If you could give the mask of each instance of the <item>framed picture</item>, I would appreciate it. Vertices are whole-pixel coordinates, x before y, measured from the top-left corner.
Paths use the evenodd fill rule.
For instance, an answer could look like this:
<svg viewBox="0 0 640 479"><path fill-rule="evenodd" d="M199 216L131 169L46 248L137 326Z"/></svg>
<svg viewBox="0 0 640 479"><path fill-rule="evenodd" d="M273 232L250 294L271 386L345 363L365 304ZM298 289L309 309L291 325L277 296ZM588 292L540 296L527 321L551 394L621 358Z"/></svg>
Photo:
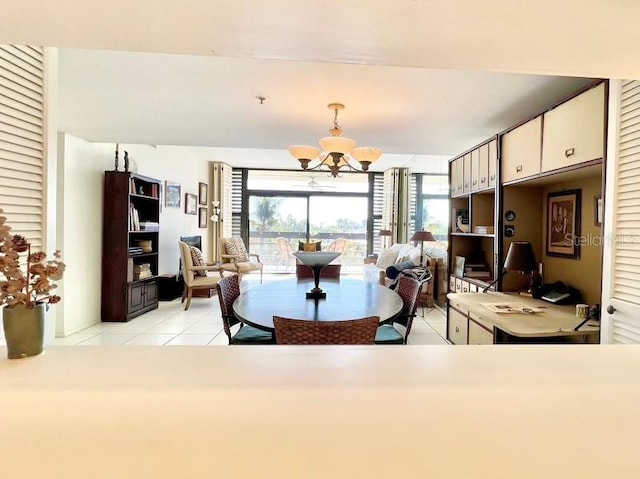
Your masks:
<svg viewBox="0 0 640 479"><path fill-rule="evenodd" d="M555 256L579 259L579 246L581 202L581 190L567 190L561 192L553 193L549 193L547 199L546 252L548 256Z"/></svg>
<svg viewBox="0 0 640 479"><path fill-rule="evenodd" d="M200 207L198 211L199 217L199 227L202 228L207 228L207 219L208 215L207 208L205 207Z"/></svg>
<svg viewBox="0 0 640 479"><path fill-rule="evenodd" d="M203 205L207 205L208 185L205 183L200 182L199 185L198 204Z"/></svg>
<svg viewBox="0 0 640 479"><path fill-rule="evenodd" d="M181 204L181 185L167 181L165 183L165 207L180 208Z"/></svg>
<svg viewBox="0 0 640 479"><path fill-rule="evenodd" d="M465 258L466 257L459 256L455 256L454 269L454 274L457 276L462 277L464 276Z"/></svg>
<svg viewBox="0 0 640 479"><path fill-rule="evenodd" d="M601 197L595 197L594 200L594 216L595 226L600 226L602 225L603 215L603 201Z"/></svg>
<svg viewBox="0 0 640 479"><path fill-rule="evenodd" d="M196 215L197 213L197 197L195 194L185 193L185 213L187 214Z"/></svg>

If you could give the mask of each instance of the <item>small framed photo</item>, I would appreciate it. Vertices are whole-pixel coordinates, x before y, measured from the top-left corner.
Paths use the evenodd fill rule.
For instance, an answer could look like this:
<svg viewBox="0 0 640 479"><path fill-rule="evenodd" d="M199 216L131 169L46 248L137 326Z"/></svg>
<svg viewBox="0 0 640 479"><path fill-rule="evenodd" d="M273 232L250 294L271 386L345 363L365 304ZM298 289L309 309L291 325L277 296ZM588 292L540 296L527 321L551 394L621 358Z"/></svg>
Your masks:
<svg viewBox="0 0 640 479"><path fill-rule="evenodd" d="M581 190L567 190L561 192L549 193L547 198L546 255L578 259L579 258L581 197Z"/></svg>
<svg viewBox="0 0 640 479"><path fill-rule="evenodd" d="M208 212L206 207L200 207L198 211L199 219L199 227L202 228L207 228L207 224Z"/></svg>
<svg viewBox="0 0 640 479"><path fill-rule="evenodd" d="M455 256L454 269L454 274L459 277L463 277L464 275L465 261L465 257L461 256Z"/></svg>
<svg viewBox="0 0 640 479"><path fill-rule="evenodd" d="M208 187L209 186L205 183L200 182L199 185L198 204L201 205L207 205Z"/></svg>
<svg viewBox="0 0 640 479"><path fill-rule="evenodd" d="M180 208L181 204L181 185L167 181L165 183L165 206L172 208Z"/></svg>
<svg viewBox="0 0 640 479"><path fill-rule="evenodd" d="M185 196L185 213L187 214L196 215L197 213L197 196L194 194L186 193Z"/></svg>
<svg viewBox="0 0 640 479"><path fill-rule="evenodd" d="M603 217L603 201L601 197L595 197L594 200L594 216L595 226L600 226L602 225Z"/></svg>

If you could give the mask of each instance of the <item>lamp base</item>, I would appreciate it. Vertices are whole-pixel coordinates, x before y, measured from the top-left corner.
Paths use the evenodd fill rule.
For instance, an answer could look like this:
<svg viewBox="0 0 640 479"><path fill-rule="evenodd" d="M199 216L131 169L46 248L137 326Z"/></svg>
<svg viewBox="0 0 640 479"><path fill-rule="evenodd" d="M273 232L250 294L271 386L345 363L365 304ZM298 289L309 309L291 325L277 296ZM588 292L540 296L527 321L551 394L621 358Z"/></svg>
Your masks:
<svg viewBox="0 0 640 479"><path fill-rule="evenodd" d="M321 291L315 291L311 291L306 293L306 299L316 299L314 300L321 299L326 299L327 294L324 292L320 290Z"/></svg>

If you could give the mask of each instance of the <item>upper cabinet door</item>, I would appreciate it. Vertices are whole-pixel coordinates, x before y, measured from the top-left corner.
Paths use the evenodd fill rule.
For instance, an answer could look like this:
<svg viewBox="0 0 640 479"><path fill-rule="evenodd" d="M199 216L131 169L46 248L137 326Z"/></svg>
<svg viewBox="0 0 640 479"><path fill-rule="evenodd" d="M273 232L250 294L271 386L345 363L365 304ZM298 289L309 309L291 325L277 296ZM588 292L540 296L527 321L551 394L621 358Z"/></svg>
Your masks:
<svg viewBox="0 0 640 479"><path fill-rule="evenodd" d="M476 149L471 152L471 192L477 191L480 187L479 182L479 164L480 160L479 153L479 149Z"/></svg>
<svg viewBox="0 0 640 479"><path fill-rule="evenodd" d="M451 197L455 197L463 193L463 158L461 157L452 161L450 165L451 170L450 187L451 193Z"/></svg>
<svg viewBox="0 0 640 479"><path fill-rule="evenodd" d="M545 172L592 160L603 158L604 150L605 92L605 85L601 84L579 95L544 114L542 162L542 171Z"/></svg>
<svg viewBox="0 0 640 479"><path fill-rule="evenodd" d="M463 161L463 193L469 193L471 190L471 154L464 154Z"/></svg>
<svg viewBox="0 0 640 479"><path fill-rule="evenodd" d="M510 131L502 136L501 174L503 183L521 179L540 173L541 149L542 121L542 117L540 116Z"/></svg>
<svg viewBox="0 0 640 479"><path fill-rule="evenodd" d="M488 187L495 187L496 183L496 174L498 161L497 144L497 140L494 139L488 143Z"/></svg>
<svg viewBox="0 0 640 479"><path fill-rule="evenodd" d="M485 189L489 187L489 148L488 144L483 144L478 150L479 161L478 182L478 189L481 190Z"/></svg>

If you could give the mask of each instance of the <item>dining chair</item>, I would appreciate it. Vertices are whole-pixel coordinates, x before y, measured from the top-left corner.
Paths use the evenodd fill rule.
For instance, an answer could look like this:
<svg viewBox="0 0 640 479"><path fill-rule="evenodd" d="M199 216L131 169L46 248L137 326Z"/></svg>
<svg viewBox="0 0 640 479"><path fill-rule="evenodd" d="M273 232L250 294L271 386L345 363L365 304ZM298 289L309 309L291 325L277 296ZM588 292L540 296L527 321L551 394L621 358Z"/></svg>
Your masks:
<svg viewBox="0 0 640 479"><path fill-rule="evenodd" d="M197 248L193 247L182 241L177 242L180 250L181 262L181 272L184 284L184 288L181 303L186 300L185 311L189 309L194 290L209 290L215 287L222 276L222 271L218 265L210 263L206 263L202 257L201 251ZM218 276L207 274L210 272L217 272Z"/></svg>
<svg viewBox="0 0 640 479"><path fill-rule="evenodd" d="M282 237L278 237L276 240L280 256L278 267L284 266L285 271L288 270L288 265L297 259L293 256L294 249L290 241L286 238Z"/></svg>
<svg viewBox="0 0 640 479"><path fill-rule="evenodd" d="M226 271L237 273L241 281L242 274L254 271L259 271L261 285L263 278L263 265L258 254L249 253L247 250L243 240L239 237L230 237L228 238L221 238L220 245L221 249L220 256L222 260L221 268ZM255 261L250 259L255 257Z"/></svg>
<svg viewBox="0 0 640 479"><path fill-rule="evenodd" d="M240 286L238 273L225 277L219 280L216 286L219 299L224 331L228 338L230 345L276 344L272 333L258 329L240 322L234 314L232 307L233 303L240 295ZM233 334L231 328L239 324L240 325L238 330Z"/></svg>
<svg viewBox="0 0 640 479"><path fill-rule="evenodd" d="M332 344L336 345L359 344L374 344L376 333L380 318L375 316L343 321L315 321L294 319L274 316L273 319L277 344L302 345Z"/></svg>
<svg viewBox="0 0 640 479"><path fill-rule="evenodd" d="M375 344L407 344L407 341L417 309L418 299L422 285L420 281L408 276L400 276L397 282L396 291L403 300L403 308L397 316L379 326L376 333Z"/></svg>

